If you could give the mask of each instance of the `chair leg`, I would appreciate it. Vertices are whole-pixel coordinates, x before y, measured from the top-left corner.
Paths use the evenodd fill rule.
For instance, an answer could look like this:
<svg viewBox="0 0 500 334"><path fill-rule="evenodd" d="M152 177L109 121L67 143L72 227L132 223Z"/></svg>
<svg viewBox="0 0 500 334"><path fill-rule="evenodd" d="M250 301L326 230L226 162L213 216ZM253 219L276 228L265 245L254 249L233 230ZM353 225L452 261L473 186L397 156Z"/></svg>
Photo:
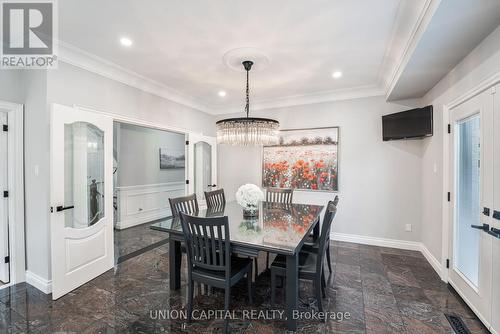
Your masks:
<svg viewBox="0 0 500 334"><path fill-rule="evenodd" d="M187 310L187 314L188 322L192 321L191 320L192 315L193 303L194 283L189 276L188 291L188 297Z"/></svg>
<svg viewBox="0 0 500 334"><path fill-rule="evenodd" d="M330 274L331 273L332 273L331 257L330 252L330 243L328 243L326 251L327 262Z"/></svg>
<svg viewBox="0 0 500 334"><path fill-rule="evenodd" d="M255 272L254 270L255 276L255 282L259 273L258 268L258 257L255 257L253 260L255 267Z"/></svg>
<svg viewBox="0 0 500 334"><path fill-rule="evenodd" d="M273 306L275 305L276 283L276 277L275 273L271 268L271 306Z"/></svg>
<svg viewBox="0 0 500 334"><path fill-rule="evenodd" d="M230 294L231 294L229 285L225 289L225 302L224 306L225 310L225 314L227 314L229 310L230 300ZM224 334L228 333L228 319L226 316L224 319Z"/></svg>
<svg viewBox="0 0 500 334"><path fill-rule="evenodd" d="M322 269L321 278L322 294L323 298L326 298L326 281L324 272Z"/></svg>
<svg viewBox="0 0 500 334"><path fill-rule="evenodd" d="M319 312L323 312L322 302L321 287L321 277L317 277L314 282L315 294L317 300L318 310Z"/></svg>
<svg viewBox="0 0 500 334"><path fill-rule="evenodd" d="M253 278L252 271L252 265L249 266L249 270L247 273L247 282L248 286L249 302L251 304L253 304L253 297L252 280L252 276Z"/></svg>

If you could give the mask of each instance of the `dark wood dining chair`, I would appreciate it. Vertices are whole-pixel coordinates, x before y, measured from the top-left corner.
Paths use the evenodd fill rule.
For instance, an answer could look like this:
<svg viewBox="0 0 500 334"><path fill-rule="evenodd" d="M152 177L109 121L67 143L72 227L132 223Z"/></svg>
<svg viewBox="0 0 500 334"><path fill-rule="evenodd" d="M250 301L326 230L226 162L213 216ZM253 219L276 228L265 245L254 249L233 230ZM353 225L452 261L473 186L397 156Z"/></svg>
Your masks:
<svg viewBox="0 0 500 334"><path fill-rule="evenodd" d="M292 203L293 191L293 189L289 188L267 188L266 191L266 202L279 203L288 204Z"/></svg>
<svg viewBox="0 0 500 334"><path fill-rule="evenodd" d="M223 211L226 203L225 195L223 189L213 190L215 191L204 192L207 205L207 216L212 215L216 215ZM256 277L259 273L258 268L258 257L251 257L254 261L254 266L255 268L254 271Z"/></svg>
<svg viewBox="0 0 500 334"><path fill-rule="evenodd" d="M197 200L196 193L191 195L174 198L169 198L169 202L171 210L171 214L173 218L180 218L180 211L188 214L192 214L198 212L199 208ZM181 243L181 252L186 254L185 244Z"/></svg>
<svg viewBox="0 0 500 334"><path fill-rule="evenodd" d="M286 204L290 204L292 203L293 193L293 189L289 188L266 188L266 202L273 203ZM266 268L269 268L269 260L270 256L269 251L266 256Z"/></svg>
<svg viewBox="0 0 500 334"><path fill-rule="evenodd" d="M225 206L226 202L224 191L223 189L217 189L219 190L209 191L205 191L204 193L207 205L207 208L211 210L215 209L222 208Z"/></svg>
<svg viewBox="0 0 500 334"><path fill-rule="evenodd" d="M324 272L324 257L326 252L328 241L327 237L330 233L331 225L336 213L337 209L333 201L330 201L326 208L320 235L318 252L301 251L299 254L299 261L298 274L300 279L313 281L315 294L319 312L323 312L322 301L322 297L326 296L325 289L326 286ZM276 277L279 276L286 278L286 257L282 255L278 255L271 265L271 304L275 305L276 283Z"/></svg>
<svg viewBox="0 0 500 334"><path fill-rule="evenodd" d="M193 305L194 282L205 284L209 286L224 289L225 293L225 304L224 302L225 314L229 309L231 291L231 287L238 283L245 275L247 278L249 301L252 305L252 260L247 258L242 258L232 255L230 241L229 225L227 216L220 217L204 218L191 216L181 212L180 214L183 232L186 244L188 263L188 296L187 309L188 321L191 321ZM227 333L228 325L227 317L224 321L224 333Z"/></svg>
<svg viewBox="0 0 500 334"><path fill-rule="evenodd" d="M314 236L309 236L308 240L304 243L303 249L311 252L317 252L319 247L319 240L314 240ZM329 270L330 273L332 273L331 257L330 252L330 235L327 235L327 244L326 257L327 263ZM337 207L338 207L339 198L337 194L333 200L333 204Z"/></svg>
<svg viewBox="0 0 500 334"><path fill-rule="evenodd" d="M195 193L191 195L174 198L169 198L170 207L172 216L176 218L180 216L180 212L183 212L189 214L195 213L199 211L199 208L197 198Z"/></svg>

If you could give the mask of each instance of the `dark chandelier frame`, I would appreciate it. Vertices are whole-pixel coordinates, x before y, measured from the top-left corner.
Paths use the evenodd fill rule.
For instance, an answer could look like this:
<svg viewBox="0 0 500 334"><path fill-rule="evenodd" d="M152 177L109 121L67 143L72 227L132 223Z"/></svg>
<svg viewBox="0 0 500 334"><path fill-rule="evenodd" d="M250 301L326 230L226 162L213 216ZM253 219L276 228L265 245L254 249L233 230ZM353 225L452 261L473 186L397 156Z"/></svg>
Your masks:
<svg viewBox="0 0 500 334"><path fill-rule="evenodd" d="M237 124L245 126L256 124L267 124L277 126L279 126L279 122L276 120L267 118L249 117L249 108L250 104L249 95L250 91L249 90L249 72L252 68L253 62L248 60L241 62L246 71L246 103L245 107L246 117L242 117L223 119L216 122L216 125L223 124Z"/></svg>

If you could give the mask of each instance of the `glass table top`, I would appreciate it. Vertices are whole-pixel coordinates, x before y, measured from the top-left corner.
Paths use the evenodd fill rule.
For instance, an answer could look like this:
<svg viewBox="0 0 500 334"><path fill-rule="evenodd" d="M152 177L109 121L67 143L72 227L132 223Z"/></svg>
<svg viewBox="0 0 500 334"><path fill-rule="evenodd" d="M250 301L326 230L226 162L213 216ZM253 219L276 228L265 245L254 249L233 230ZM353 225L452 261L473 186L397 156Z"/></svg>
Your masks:
<svg viewBox="0 0 500 334"><path fill-rule="evenodd" d="M274 250L278 253L294 253L301 242L311 231L320 216L323 206L304 204L282 204L266 202L261 202L259 206L259 213L258 217L252 218L243 217L243 212L242 207L235 202L228 202L225 206L214 210L204 209L193 215L200 217L213 217L228 216L231 242L232 244L270 251ZM165 232L182 234L182 228L179 218L171 218L151 225L152 229L160 230Z"/></svg>

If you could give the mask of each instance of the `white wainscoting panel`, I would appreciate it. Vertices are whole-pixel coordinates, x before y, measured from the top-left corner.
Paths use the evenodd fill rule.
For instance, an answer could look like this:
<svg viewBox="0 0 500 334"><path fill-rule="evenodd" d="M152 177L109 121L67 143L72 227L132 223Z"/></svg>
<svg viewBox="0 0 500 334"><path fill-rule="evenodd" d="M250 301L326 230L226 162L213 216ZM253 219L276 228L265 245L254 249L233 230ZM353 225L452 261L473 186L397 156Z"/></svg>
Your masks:
<svg viewBox="0 0 500 334"><path fill-rule="evenodd" d="M115 225L115 229L122 229L134 226L151 221L164 218L170 216L171 212L168 199L174 197L185 196L185 186L184 182L172 182L170 183L120 187L116 187L117 203L118 207L117 214L117 219Z"/></svg>

